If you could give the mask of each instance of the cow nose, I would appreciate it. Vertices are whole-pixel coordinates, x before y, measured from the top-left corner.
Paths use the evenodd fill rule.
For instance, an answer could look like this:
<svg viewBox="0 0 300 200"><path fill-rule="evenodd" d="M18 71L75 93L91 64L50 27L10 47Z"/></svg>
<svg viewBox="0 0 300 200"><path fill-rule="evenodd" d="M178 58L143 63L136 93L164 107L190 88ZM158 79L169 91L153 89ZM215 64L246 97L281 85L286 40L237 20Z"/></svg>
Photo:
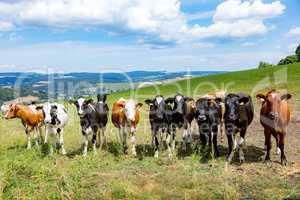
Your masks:
<svg viewBox="0 0 300 200"><path fill-rule="evenodd" d="M236 115L232 114L230 114L229 117L230 120L236 120L237 119Z"/></svg>
<svg viewBox="0 0 300 200"><path fill-rule="evenodd" d="M199 115L198 118L198 120L202 121L206 120L206 116L204 115Z"/></svg>
<svg viewBox="0 0 300 200"><path fill-rule="evenodd" d="M278 117L278 113L272 112L269 113L269 118L273 120L277 117Z"/></svg>

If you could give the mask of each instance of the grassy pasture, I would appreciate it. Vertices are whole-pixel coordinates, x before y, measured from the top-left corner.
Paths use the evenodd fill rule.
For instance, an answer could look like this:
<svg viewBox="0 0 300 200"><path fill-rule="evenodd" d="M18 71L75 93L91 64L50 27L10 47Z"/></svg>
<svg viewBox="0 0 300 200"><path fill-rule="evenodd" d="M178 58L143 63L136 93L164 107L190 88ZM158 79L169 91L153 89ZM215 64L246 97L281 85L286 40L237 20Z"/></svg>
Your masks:
<svg viewBox="0 0 300 200"><path fill-rule="evenodd" d="M225 163L225 158L228 142L220 143L221 157L217 159L208 159L203 155L197 152L198 146L196 141L191 147L187 153L181 151L181 130L177 134L177 154L172 160L168 159L163 144L159 160L153 158L153 150L150 145L150 129L148 119L148 108L145 104L142 109L142 119L137 131L138 149L138 157L134 158L130 155L122 155L120 146L116 141L117 130L109 123L107 130L108 139L109 143L107 149L99 150L95 156L90 150L86 158L81 157L81 144L83 140L80 131L79 119L76 114L74 106L68 104L68 111L71 119L65 130L65 144L68 155L64 156L57 154L49 157L42 152L46 147L34 148L27 151L25 147L26 140L23 128L19 120L0 120L0 198L5 199L300 199L300 127L299 123L300 103L300 64L259 70L252 70L237 72L233 72L181 81L167 85L143 88L139 90L113 94L109 96L109 106L120 97L128 98L132 97L142 102L146 98L152 97L158 93L168 96L174 95L177 91L196 98L202 94L218 89L226 88L228 92L245 92L254 95L259 91L265 91L269 88L287 89L294 96L290 103L293 111L292 119L286 141L286 151L289 164L286 168L279 165L280 157L274 154L274 139L271 158L273 162L269 167L261 162L264 141L263 130L259 123L258 114L260 106L255 100L255 118L246 135L246 148L245 153L246 163L241 165L236 161L228 167ZM193 126L193 134L197 132L196 126Z"/></svg>

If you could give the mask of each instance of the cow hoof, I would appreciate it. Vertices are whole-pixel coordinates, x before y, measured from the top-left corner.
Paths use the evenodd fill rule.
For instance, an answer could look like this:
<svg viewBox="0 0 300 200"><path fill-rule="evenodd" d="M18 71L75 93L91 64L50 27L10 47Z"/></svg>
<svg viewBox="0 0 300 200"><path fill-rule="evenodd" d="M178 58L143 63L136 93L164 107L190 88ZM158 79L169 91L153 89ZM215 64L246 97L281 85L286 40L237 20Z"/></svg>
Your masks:
<svg viewBox="0 0 300 200"><path fill-rule="evenodd" d="M245 158L243 157L242 157L238 160L240 160L240 163L244 163L245 162Z"/></svg>
<svg viewBox="0 0 300 200"><path fill-rule="evenodd" d="M133 151L132 154L135 158L137 155L136 151Z"/></svg>
<svg viewBox="0 0 300 200"><path fill-rule="evenodd" d="M282 167L283 166L287 166L288 163L286 159L282 159L281 162Z"/></svg>
<svg viewBox="0 0 300 200"><path fill-rule="evenodd" d="M83 152L83 157L86 157L87 156L87 152Z"/></svg>
<svg viewBox="0 0 300 200"><path fill-rule="evenodd" d="M62 155L66 155L67 154L66 151L62 151Z"/></svg>
<svg viewBox="0 0 300 200"><path fill-rule="evenodd" d="M267 164L265 165L270 166L272 164L271 160L267 159L268 160L264 160L264 164Z"/></svg>
<svg viewBox="0 0 300 200"><path fill-rule="evenodd" d="M155 158L158 158L159 156L159 154L157 150L154 155Z"/></svg>

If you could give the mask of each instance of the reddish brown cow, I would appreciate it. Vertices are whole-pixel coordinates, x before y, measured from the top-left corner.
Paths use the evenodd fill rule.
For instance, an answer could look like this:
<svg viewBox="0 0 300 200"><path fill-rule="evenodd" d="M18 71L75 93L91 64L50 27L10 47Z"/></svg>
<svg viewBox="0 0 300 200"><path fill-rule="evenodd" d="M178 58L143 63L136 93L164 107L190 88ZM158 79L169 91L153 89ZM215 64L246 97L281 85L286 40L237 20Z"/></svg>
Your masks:
<svg viewBox="0 0 300 200"><path fill-rule="evenodd" d="M119 99L118 101L113 104L112 113L112 123L113 123L115 127L119 129L119 138L121 143L123 144L124 152L127 153L127 132L126 128L130 128L131 140L133 146L132 147L132 153L135 157L136 155L136 151L135 147L136 143L136 138L135 134L137 125L139 123L140 117L140 113L139 108L144 104L140 103L137 103L136 105L135 101L131 100L126 101L125 99Z"/></svg>
<svg viewBox="0 0 300 200"><path fill-rule="evenodd" d="M30 132L34 131L34 136L36 145L38 145L37 135L36 133L39 129L39 135L41 139L41 132L40 128L43 122L45 117L42 109L35 109L34 107L15 104L10 104L9 109L5 115L5 119L20 118L25 128L25 132L27 136L27 148L30 149L31 145Z"/></svg>
<svg viewBox="0 0 300 200"><path fill-rule="evenodd" d="M266 149L265 162L269 162L270 160L271 139L271 135L275 136L276 141L281 153L281 164L286 166L287 162L286 157L284 151L284 141L287 131L287 127L290 120L290 112L287 100L288 100L293 96L289 94L280 95L279 91L274 90L270 90L266 95L262 94L258 94L256 97L262 101L262 106L260 116L260 122L264 128L265 142Z"/></svg>

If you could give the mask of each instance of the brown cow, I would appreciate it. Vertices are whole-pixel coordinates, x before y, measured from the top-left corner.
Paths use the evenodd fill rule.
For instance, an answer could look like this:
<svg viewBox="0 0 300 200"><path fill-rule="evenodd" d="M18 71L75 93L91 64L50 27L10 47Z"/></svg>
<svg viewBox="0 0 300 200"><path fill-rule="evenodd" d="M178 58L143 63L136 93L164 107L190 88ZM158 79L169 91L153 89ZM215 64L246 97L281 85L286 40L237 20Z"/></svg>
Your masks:
<svg viewBox="0 0 300 200"><path fill-rule="evenodd" d="M258 94L256 97L262 101L262 106L260 116L260 122L264 128L265 140L266 152L265 159L265 163L270 161L271 137L272 134L276 139L277 144L281 152L281 165L287 165L286 157L284 151L284 139L286 135L287 131L287 127L290 120L290 112L287 100L288 100L293 96L289 94L280 95L279 91L274 90L270 90L266 95L262 94Z"/></svg>
<svg viewBox="0 0 300 200"><path fill-rule="evenodd" d="M35 107L22 105L16 104L14 103L9 106L9 110L7 111L5 115L5 119L10 119L17 118L21 119L22 122L25 128L25 132L27 136L27 148L30 149L31 145L30 132L34 131L35 144L38 145L37 135L36 132L39 131L39 135L41 140L41 131L40 129L45 117L42 109L36 109Z"/></svg>
<svg viewBox="0 0 300 200"><path fill-rule="evenodd" d="M128 149L127 142L127 128L130 128L132 147L132 153L135 157L136 155L136 147L135 149L136 142L136 138L135 134L137 125L139 123L140 117L140 113L139 108L144 104L140 103L137 103L133 100L126 100L121 98L116 102L113 104L112 111L112 123L113 123L115 127L119 129L119 137L120 141L123 145L124 151L124 153L127 153L127 147Z"/></svg>

